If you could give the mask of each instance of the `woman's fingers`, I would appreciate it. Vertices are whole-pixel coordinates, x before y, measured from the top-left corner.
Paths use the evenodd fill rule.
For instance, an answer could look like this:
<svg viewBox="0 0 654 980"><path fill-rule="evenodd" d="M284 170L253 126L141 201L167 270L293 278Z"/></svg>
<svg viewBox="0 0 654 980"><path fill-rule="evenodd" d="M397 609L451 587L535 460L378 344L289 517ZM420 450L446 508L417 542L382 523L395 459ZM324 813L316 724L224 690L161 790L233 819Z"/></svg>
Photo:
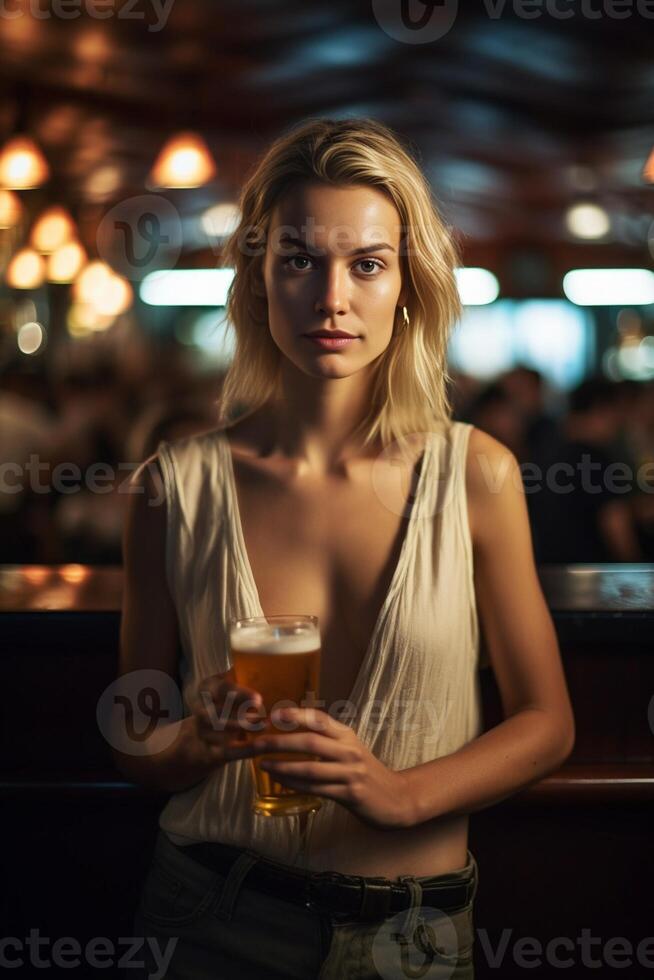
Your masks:
<svg viewBox="0 0 654 980"><path fill-rule="evenodd" d="M311 706L303 707L298 707L277 708L271 712L271 718L272 724L286 731L293 731L300 727L307 728L334 739L352 736L352 729L336 719L326 711Z"/></svg>
<svg viewBox="0 0 654 980"><path fill-rule="evenodd" d="M198 734L204 739L215 744L219 744L228 740L240 738L243 741L250 741L256 737L261 733L261 729L257 727L250 728L237 721L231 721L220 723L217 727L206 721L198 720Z"/></svg>
<svg viewBox="0 0 654 980"><path fill-rule="evenodd" d="M252 688L242 686L222 679L222 675L214 675L204 679L198 690L191 709L198 717L204 729L210 728L216 731L226 729L233 723L240 725L247 730L252 730L248 725L261 716L262 700L260 693Z"/></svg>
<svg viewBox="0 0 654 980"><path fill-rule="evenodd" d="M342 764L352 761L350 750L347 745L314 732L297 732L288 734L269 734L254 737L248 747L249 754L253 756L264 754L289 752L293 753L298 752L316 755L323 759L337 761Z"/></svg>
<svg viewBox="0 0 654 980"><path fill-rule="evenodd" d="M280 780L295 779L320 783L345 783L347 779L347 772L342 763L315 762L265 759L258 764L274 778L280 777Z"/></svg>

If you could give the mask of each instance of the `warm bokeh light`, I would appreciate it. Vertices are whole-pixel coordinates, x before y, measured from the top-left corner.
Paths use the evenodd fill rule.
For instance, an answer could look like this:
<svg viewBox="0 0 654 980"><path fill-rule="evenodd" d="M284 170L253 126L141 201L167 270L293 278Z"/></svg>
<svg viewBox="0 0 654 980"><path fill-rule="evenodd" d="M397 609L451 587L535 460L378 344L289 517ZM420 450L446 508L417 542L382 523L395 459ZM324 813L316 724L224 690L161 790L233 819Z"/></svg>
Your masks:
<svg viewBox="0 0 654 980"><path fill-rule="evenodd" d="M45 158L36 144L32 139L26 136L17 136L7 141L0 152L0 186L11 189L27 189L39 186L49 178L49 168Z"/></svg>
<svg viewBox="0 0 654 980"><path fill-rule="evenodd" d="M20 571L23 577L30 585L37 586L43 585L51 575L52 573L51 569L41 566L25 566Z"/></svg>
<svg viewBox="0 0 654 980"><path fill-rule="evenodd" d="M112 326L116 317L100 314L93 304L76 302L71 305L68 311L66 322L67 329L70 336L76 338L82 338L94 333L101 332Z"/></svg>
<svg viewBox="0 0 654 980"><path fill-rule="evenodd" d="M0 229L6 229L15 227L21 219L23 212L23 207L21 202L17 195L11 190L3 189L0 192Z"/></svg>
<svg viewBox="0 0 654 980"><path fill-rule="evenodd" d="M595 239L604 237L610 230L611 224L609 216L605 209L593 203L579 203L569 208L566 214L566 226L569 232L574 236L581 239Z"/></svg>
<svg viewBox="0 0 654 980"><path fill-rule="evenodd" d="M39 253L30 248L24 248L15 254L9 264L6 274L6 282L10 287L20 289L34 289L39 287L45 279L46 268L44 259Z"/></svg>
<svg viewBox="0 0 654 980"><path fill-rule="evenodd" d="M81 29L73 39L73 49L76 57L82 61L89 62L95 65L109 62L114 49L111 40L99 26Z"/></svg>
<svg viewBox="0 0 654 980"><path fill-rule="evenodd" d="M94 171L87 179L85 183L85 192L91 199L101 201L116 191L120 187L122 176L120 168L117 165L109 164L101 167Z"/></svg>
<svg viewBox="0 0 654 980"><path fill-rule="evenodd" d="M60 567L59 572L60 577L66 582L70 584L80 584L88 578L90 571L88 568L80 564L75 564L71 563Z"/></svg>
<svg viewBox="0 0 654 980"><path fill-rule="evenodd" d="M115 317L125 312L131 305L133 301L133 291L128 281L120 276L113 274L104 281L93 300L93 304L97 312L103 316Z"/></svg>
<svg viewBox="0 0 654 980"><path fill-rule="evenodd" d="M84 320L85 316L96 315L92 308L85 306L87 305L73 303L69 308L66 318L66 328L68 333L72 338L77 339L84 338L93 333L93 329Z"/></svg>
<svg viewBox="0 0 654 980"><path fill-rule="evenodd" d="M184 132L171 137L159 153L148 179L148 183L150 187L189 188L202 186L216 175L216 165L204 141L198 134L191 132Z"/></svg>
<svg viewBox="0 0 654 980"><path fill-rule="evenodd" d="M133 289L125 278L116 274L109 265L99 260L95 260L84 267L73 284L73 297L76 303L91 308L98 316L94 317L87 310L87 315L74 315L76 323L91 329L105 329L115 318L129 309L133 302ZM105 318L109 318L108 324Z"/></svg>
<svg viewBox="0 0 654 980"><path fill-rule="evenodd" d="M643 173L644 179L650 182L654 183L654 148L653 148L645 165Z"/></svg>
<svg viewBox="0 0 654 980"><path fill-rule="evenodd" d="M94 304L94 298L107 280L114 274L112 269L104 262L100 260L94 260L86 265L75 280L73 287L73 298L81 303Z"/></svg>
<svg viewBox="0 0 654 980"><path fill-rule="evenodd" d="M622 339L629 337L641 338L643 334L643 320L638 311L628 307L620 310L616 318L616 324L618 333Z"/></svg>
<svg viewBox="0 0 654 980"><path fill-rule="evenodd" d="M51 253L72 240L76 234L75 224L68 211L60 205L53 205L45 210L38 218L33 227L30 238L31 245L38 251L46 254Z"/></svg>
<svg viewBox="0 0 654 980"><path fill-rule="evenodd" d="M69 242L59 248L49 256L47 263L47 279L52 282L59 283L70 283L76 278L86 261L86 252L78 242Z"/></svg>
<svg viewBox="0 0 654 980"><path fill-rule="evenodd" d="M23 324L18 331L17 340L17 345L22 354L31 355L39 351L43 344L44 340L44 331L42 325L36 321Z"/></svg>

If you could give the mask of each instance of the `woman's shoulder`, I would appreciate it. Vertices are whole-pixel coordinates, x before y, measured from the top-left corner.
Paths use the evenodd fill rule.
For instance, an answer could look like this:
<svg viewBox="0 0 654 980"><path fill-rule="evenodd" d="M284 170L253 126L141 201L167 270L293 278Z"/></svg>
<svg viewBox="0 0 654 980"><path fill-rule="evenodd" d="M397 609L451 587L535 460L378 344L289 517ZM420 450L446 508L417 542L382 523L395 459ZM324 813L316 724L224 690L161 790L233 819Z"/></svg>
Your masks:
<svg viewBox="0 0 654 980"><path fill-rule="evenodd" d="M194 431L162 438L150 458L160 460L161 456L173 458L178 465L192 464L214 452L217 444L224 435L228 425L222 424L208 427Z"/></svg>
<svg viewBox="0 0 654 980"><path fill-rule="evenodd" d="M502 463L507 468L513 460L518 461L510 448L492 435L474 425L466 423L460 423L470 427L467 458L467 468L473 478L484 470L484 463Z"/></svg>
<svg viewBox="0 0 654 980"><path fill-rule="evenodd" d="M525 494L518 462L514 453L502 442L483 430L471 424L467 448L467 455L465 464L466 488L470 528L473 543L477 543L482 529L492 518L493 513L498 507L515 508L519 505L517 494Z"/></svg>

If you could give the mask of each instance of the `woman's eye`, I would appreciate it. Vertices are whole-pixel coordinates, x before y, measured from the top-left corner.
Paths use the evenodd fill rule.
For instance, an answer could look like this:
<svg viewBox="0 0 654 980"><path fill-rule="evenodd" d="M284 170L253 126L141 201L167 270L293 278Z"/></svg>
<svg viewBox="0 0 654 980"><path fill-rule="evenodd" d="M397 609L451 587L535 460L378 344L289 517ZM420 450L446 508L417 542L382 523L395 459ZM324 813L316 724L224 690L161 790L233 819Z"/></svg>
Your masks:
<svg viewBox="0 0 654 980"><path fill-rule="evenodd" d="M285 265L290 265L290 263L298 260L302 262L310 261L308 257L309 256L297 255L289 258L285 260Z"/></svg>
<svg viewBox="0 0 654 980"><path fill-rule="evenodd" d="M383 265L379 261L372 259L362 259L357 262L356 265L363 266L367 266L368 268L364 270L366 276L368 277L378 269L382 269ZM288 265L293 262L311 262L310 257L305 255L295 255L285 260L283 264ZM307 266L303 266L300 270L296 267L296 271L303 271Z"/></svg>
<svg viewBox="0 0 654 980"><path fill-rule="evenodd" d="M383 267L381 263L375 260L371 259L363 259L358 264L362 265L366 264L373 267L369 272L374 272L377 268L381 269Z"/></svg>

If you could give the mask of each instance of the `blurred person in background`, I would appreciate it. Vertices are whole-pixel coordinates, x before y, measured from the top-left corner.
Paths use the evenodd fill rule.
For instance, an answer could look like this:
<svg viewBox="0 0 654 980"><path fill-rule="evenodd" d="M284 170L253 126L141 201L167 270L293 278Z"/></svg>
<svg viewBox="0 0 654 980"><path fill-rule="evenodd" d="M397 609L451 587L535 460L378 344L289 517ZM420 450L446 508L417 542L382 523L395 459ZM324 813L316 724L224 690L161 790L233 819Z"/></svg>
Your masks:
<svg viewBox="0 0 654 980"><path fill-rule="evenodd" d="M504 390L500 381L494 381L482 389L467 407L467 420L508 446L515 455L519 462L523 461L526 451L526 422L513 401Z"/></svg>
<svg viewBox="0 0 654 980"><path fill-rule="evenodd" d="M542 563L607 562L636 562L642 560L642 551L637 537L630 500L635 488L635 474L624 461L615 459L614 447L620 431L621 418L617 390L613 383L601 377L594 377L583 382L570 393L568 410L563 420L561 440L545 459L542 478L533 483L528 493L534 532L534 543L537 561Z"/></svg>
<svg viewBox="0 0 654 980"><path fill-rule="evenodd" d="M89 365L72 367L53 378L54 391L58 420L58 433L57 454L61 459L72 460L80 466L86 466L98 461L109 463L117 462L122 454L122 447L135 407L133 396L129 396L123 384L120 369L112 360L104 359Z"/></svg>
<svg viewBox="0 0 654 980"><path fill-rule="evenodd" d="M156 450L161 439L173 440L211 428L215 423L215 417L203 402L169 402L146 409L126 437L124 458L111 468L116 476L106 482L107 490L96 491L86 488L70 498L62 497L57 507L56 519L61 541L63 560L94 564L122 564L121 536L127 501L127 481L136 464Z"/></svg>
<svg viewBox="0 0 654 980"><path fill-rule="evenodd" d="M132 392L126 390L118 366L104 363L87 372L78 371L63 378L58 390L61 413L61 428L58 451L80 467L84 477L98 464L111 475L105 480L100 469L97 485L84 478L78 492L57 495L53 517L59 544L59 560L95 564L122 564L121 536L126 504L126 483L134 467L155 450L161 439L175 439L210 428L216 424L217 414L215 404L219 391L219 380L212 376L193 381L188 372L173 366L162 372L155 368L145 383L139 412ZM156 393L158 397L154 404L149 398Z"/></svg>
<svg viewBox="0 0 654 980"><path fill-rule="evenodd" d="M484 388L470 404L467 411L468 420L511 448L519 463L524 486L523 465L543 461L546 438L552 438L547 433L547 425L540 426L540 384L536 384L531 376L527 380L519 368L516 373L510 372L499 377ZM536 520L532 512L533 494L524 492L534 543L537 535Z"/></svg>
<svg viewBox="0 0 654 980"><path fill-rule="evenodd" d="M615 406L619 421L617 433L613 445L613 450L617 458L624 461L633 467L638 466L638 460L646 449L647 435L643 428L643 420L640 415L641 403L641 393L645 387L643 383L630 379L624 379L614 383L615 399Z"/></svg>
<svg viewBox="0 0 654 980"><path fill-rule="evenodd" d="M49 455L52 468L66 464L66 471L72 475L65 480L53 480L51 499L51 517L57 544L55 561L95 564L119 564L121 559L120 543L122 515L120 485L129 475L121 466L132 404L126 395L118 366L111 360L100 360L93 364L74 366L55 378L54 386L58 415L57 440Z"/></svg>
<svg viewBox="0 0 654 980"><path fill-rule="evenodd" d="M91 564L121 564L121 537L125 500L124 485L132 469L154 450L161 439L173 439L214 426L223 373L214 371L195 376L189 366L179 362L170 349L146 349L147 356L132 362L130 354L119 361L99 355L55 365L48 377L20 369L3 373L0 386L0 564L81 562ZM40 466L36 491L25 467L33 453Z"/></svg>
<svg viewBox="0 0 654 980"><path fill-rule="evenodd" d="M448 397L452 406L452 417L456 420L469 421L469 408L484 385L478 379L461 371L450 370L447 385Z"/></svg>
<svg viewBox="0 0 654 980"><path fill-rule="evenodd" d="M545 410L545 383L542 374L537 370L519 365L502 375L498 383L514 405L520 416L524 430L523 441L525 461L540 463L549 455L559 440L559 425L556 419Z"/></svg>

